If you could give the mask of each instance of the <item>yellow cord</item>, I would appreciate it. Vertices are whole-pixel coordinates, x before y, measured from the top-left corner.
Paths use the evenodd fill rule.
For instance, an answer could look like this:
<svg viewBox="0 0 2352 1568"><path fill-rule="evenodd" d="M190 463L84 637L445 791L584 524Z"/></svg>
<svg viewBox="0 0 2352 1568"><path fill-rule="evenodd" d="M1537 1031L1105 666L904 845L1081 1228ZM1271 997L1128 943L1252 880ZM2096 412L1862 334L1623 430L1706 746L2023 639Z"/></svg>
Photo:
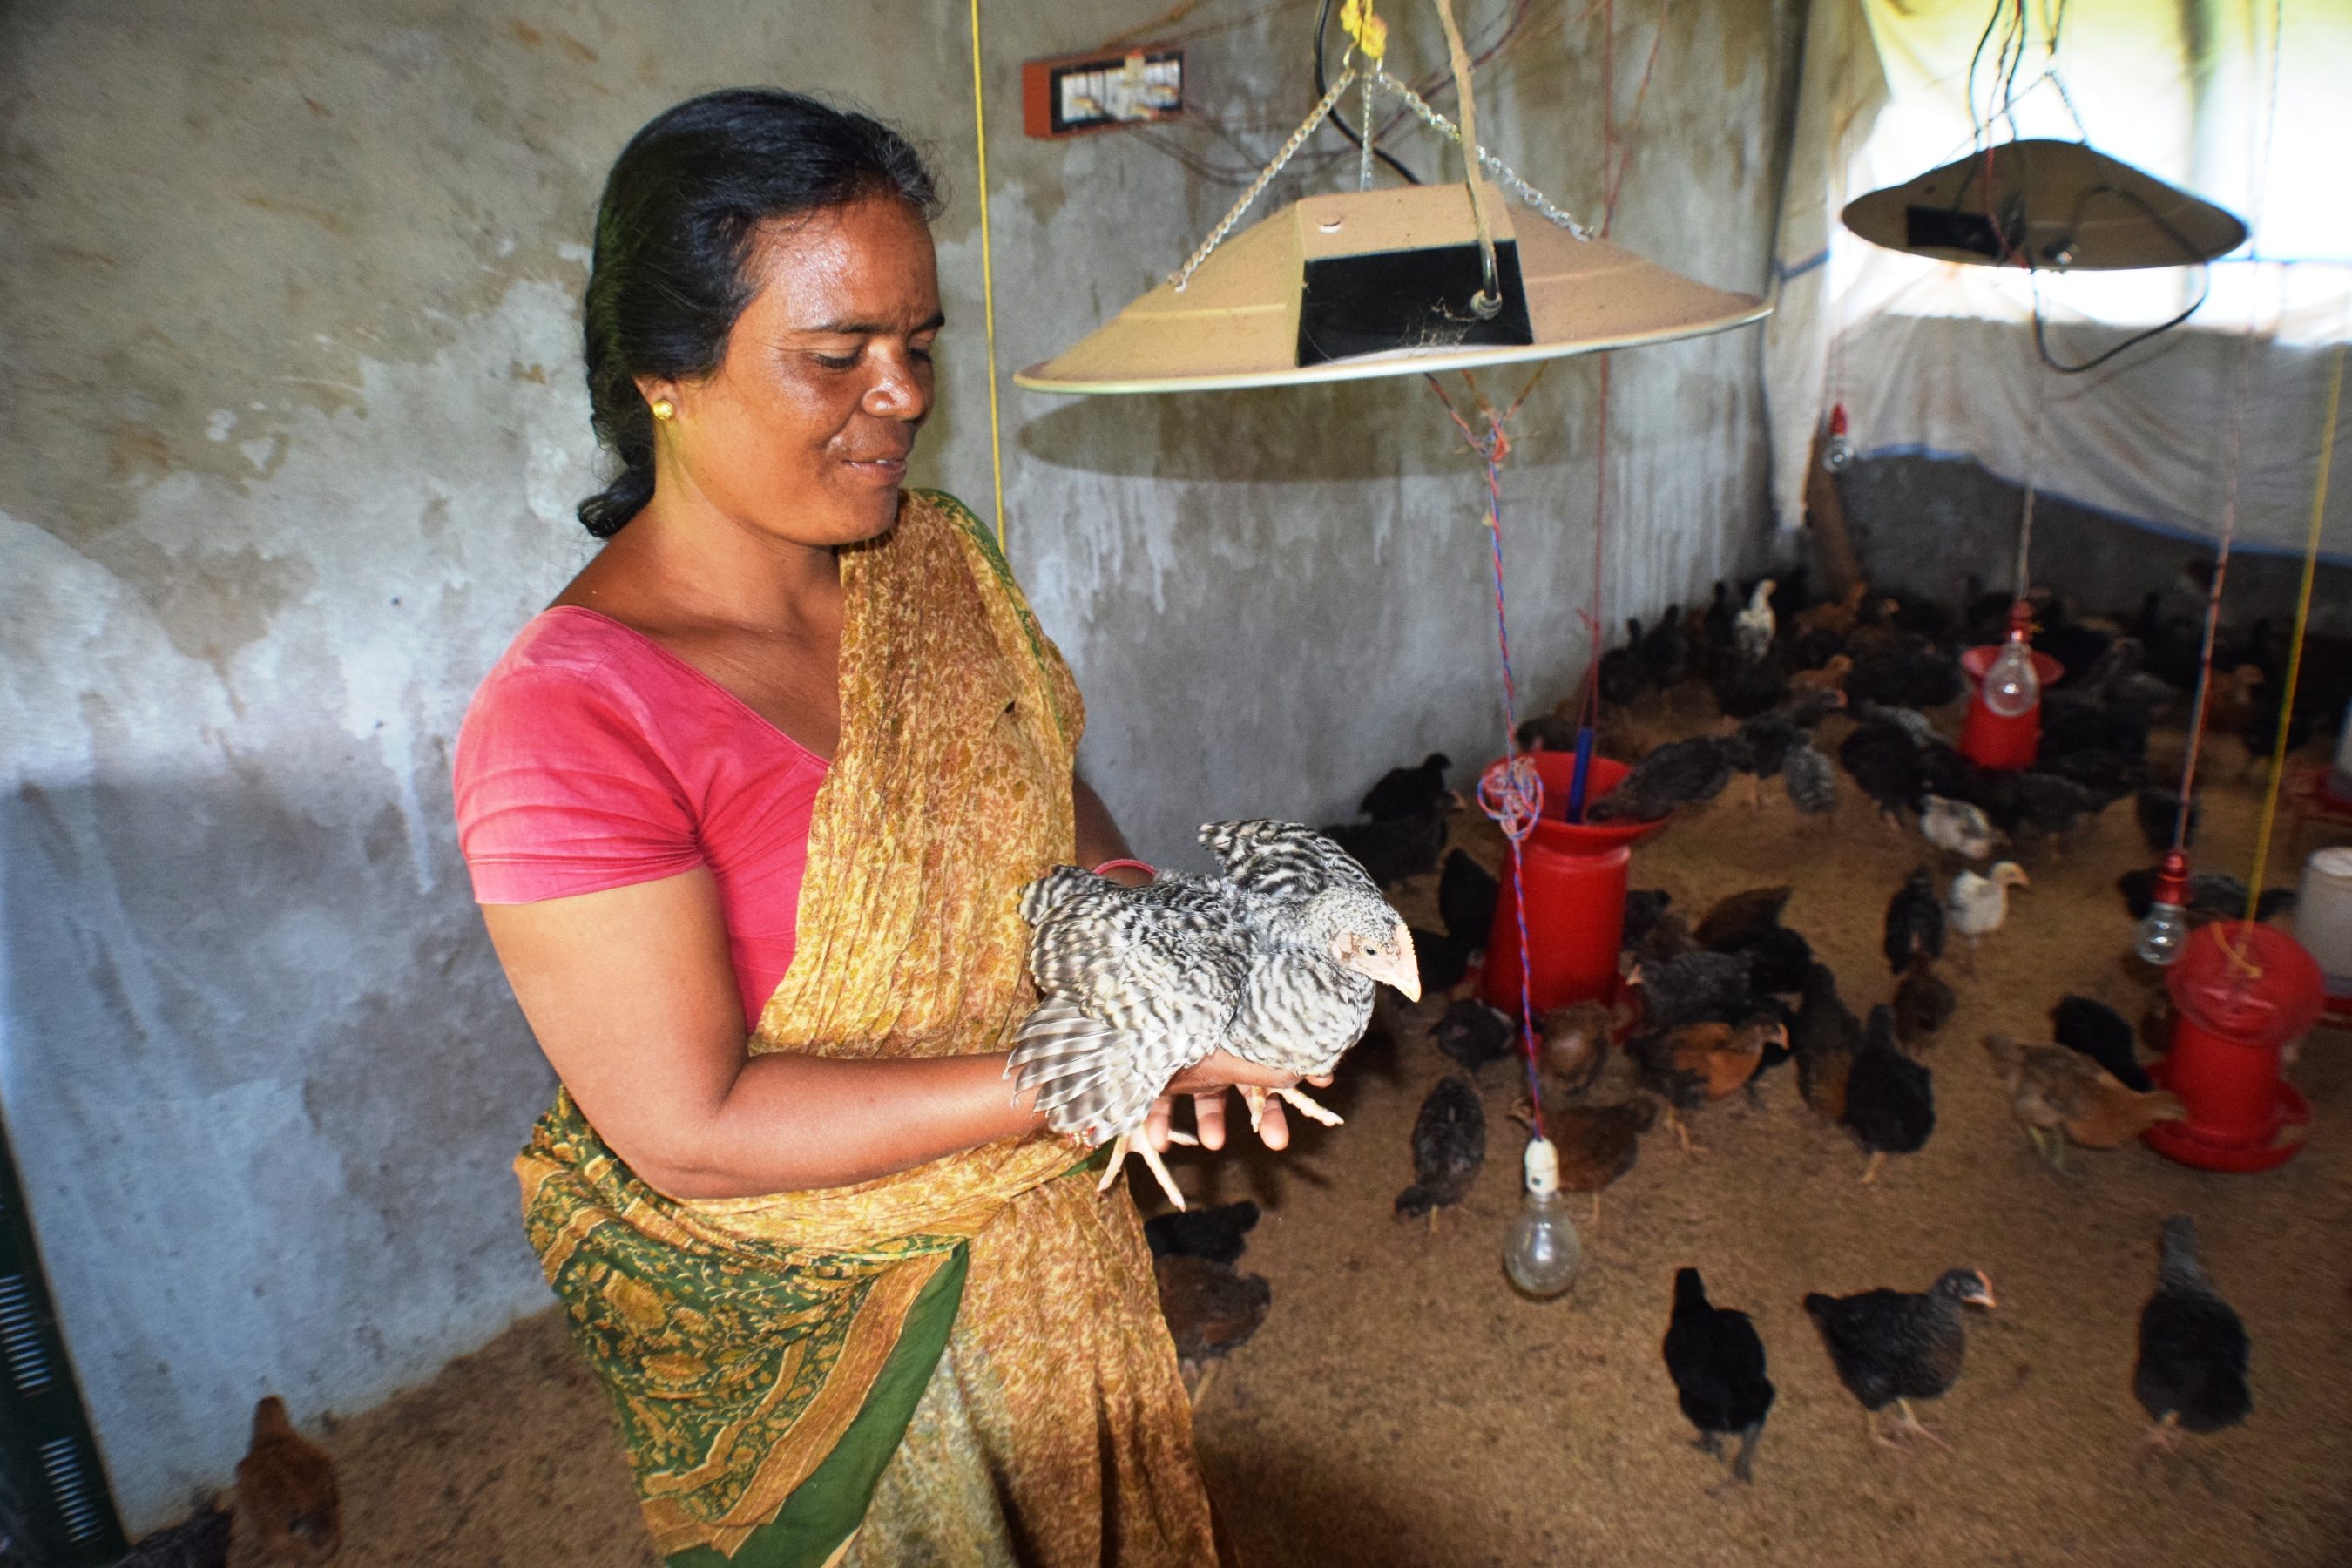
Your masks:
<svg viewBox="0 0 2352 1568"><path fill-rule="evenodd" d="M2253 921L2264 878L2276 805L2281 787L2291 718L2314 584L2336 439L2347 346L2339 342L2335 354L2323 427L2323 440L2297 610L2291 644L2269 782L2260 822L2254 862L2249 884L2245 921Z"/></svg>
<svg viewBox="0 0 2352 1568"><path fill-rule="evenodd" d="M970 0L979 187L980 226L982 250L984 323L987 355L991 448L994 491L995 530L1000 553L1005 546L1006 530L998 384L995 374L996 367L992 254L989 215L989 195L979 0Z"/></svg>

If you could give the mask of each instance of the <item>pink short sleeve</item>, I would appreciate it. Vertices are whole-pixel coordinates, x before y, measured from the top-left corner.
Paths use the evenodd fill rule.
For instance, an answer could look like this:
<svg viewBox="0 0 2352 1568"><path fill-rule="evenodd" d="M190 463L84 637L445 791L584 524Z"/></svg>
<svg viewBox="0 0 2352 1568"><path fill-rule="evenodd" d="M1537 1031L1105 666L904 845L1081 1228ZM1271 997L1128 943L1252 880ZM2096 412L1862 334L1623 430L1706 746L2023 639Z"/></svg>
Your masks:
<svg viewBox="0 0 2352 1568"><path fill-rule="evenodd" d="M454 781L461 844L478 903L520 903L599 891L676 875L706 863L686 793L656 750L634 694L600 679L602 668L512 660L500 665L479 690L460 733Z"/></svg>

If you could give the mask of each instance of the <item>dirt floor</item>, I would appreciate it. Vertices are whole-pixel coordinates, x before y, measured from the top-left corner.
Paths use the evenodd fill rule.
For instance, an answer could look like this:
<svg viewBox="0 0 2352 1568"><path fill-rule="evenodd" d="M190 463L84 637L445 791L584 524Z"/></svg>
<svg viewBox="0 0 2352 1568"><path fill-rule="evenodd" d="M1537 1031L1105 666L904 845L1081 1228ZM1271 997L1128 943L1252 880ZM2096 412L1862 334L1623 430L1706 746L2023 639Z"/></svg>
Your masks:
<svg viewBox="0 0 2352 1568"><path fill-rule="evenodd" d="M1518 1205L1517 1079L1506 1063L1485 1073L1491 1156L1470 1202L1428 1226L1391 1217L1417 1104L1447 1066L1424 1036L1433 1007L1380 1020L1328 1098L1349 1124L1304 1131L1290 1153L1180 1157L1179 1178L1199 1202L1254 1198L1268 1211L1242 1265L1273 1282L1272 1317L1203 1389L1196 1418L1204 1468L1250 1564L2352 1564L2352 1036L2315 1034L2292 1074L2317 1113L2306 1151L2275 1173L2223 1177L2179 1167L2141 1148L2072 1155L2070 1182L2042 1165L2011 1116L1979 1041L1989 1029L2045 1039L2048 1006L2073 989L2138 1016L2145 995L2114 877L2150 859L2124 803L2062 846L2019 854L2033 880L1974 968L1947 963L1961 1009L1923 1056L1935 1071L1938 1126L1927 1147L1862 1186L1863 1154L1800 1102L1791 1069L1767 1078L1759 1107L1736 1095L1692 1118L1701 1153L1684 1154L1662 1124L1585 1233L1586 1271L1564 1299L1534 1304L1507 1288L1498 1252ZM550 1312L524 1321L426 1386L340 1425L329 1440L343 1475L345 1568L436 1564L646 1568L653 1563L600 1394ZM1785 917L1836 970L1857 1013L1892 992L1877 943L1887 894L1929 852L1916 835L1883 828L1844 778L1839 815L1801 826L1774 785L1755 810L1743 782L1634 851L1633 879L1695 910L1722 893L1783 880L1797 888ZM2137 1310L2153 1285L2158 1226L2175 1210L2198 1217L2211 1273L2253 1341L2254 1415L2245 1426L2135 1470L2145 1419L2129 1389ZM1986 1270L2000 1306L1970 1315L1969 1364L1950 1394L1921 1411L1953 1448L1874 1446L1799 1305L1805 1292L1920 1288L1958 1264ZM1691 1447L1658 1353L1675 1268L1698 1265L1716 1300L1753 1313L1780 1389L1748 1488ZM2245 874L2260 798L2227 741L2210 767L2200 866ZM2293 884L2302 855L2328 840L2316 829L2273 849L2273 883ZM1456 837L1493 865L1501 842L1482 818L1455 818ZM1683 716L1643 715L1659 733L1707 727L1694 693ZM1423 885L1399 899L1422 925L1434 923Z"/></svg>

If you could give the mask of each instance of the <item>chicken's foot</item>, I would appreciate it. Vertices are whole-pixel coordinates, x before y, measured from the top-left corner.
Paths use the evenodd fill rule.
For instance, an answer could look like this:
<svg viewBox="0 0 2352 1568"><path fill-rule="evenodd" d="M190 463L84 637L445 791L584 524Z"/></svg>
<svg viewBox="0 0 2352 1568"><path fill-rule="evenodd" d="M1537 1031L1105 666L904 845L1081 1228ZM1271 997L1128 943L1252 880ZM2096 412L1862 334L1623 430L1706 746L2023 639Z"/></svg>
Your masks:
<svg viewBox="0 0 2352 1568"><path fill-rule="evenodd" d="M2137 1447L2135 1458L2135 1469L2144 1468L2148 1460L2160 1455L2170 1455L2179 1445L2182 1429L2179 1426L2178 1412L2169 1412L2149 1432Z"/></svg>
<svg viewBox="0 0 2352 1568"><path fill-rule="evenodd" d="M1891 1446L1901 1439L1915 1436L1922 1437L1948 1452L1952 1451L1950 1445L1917 1419L1907 1400L1898 1399L1896 1403L1901 1412L1901 1419L1884 1428L1874 1417L1874 1434L1883 1445Z"/></svg>
<svg viewBox="0 0 2352 1568"><path fill-rule="evenodd" d="M1140 1131L1119 1137L1113 1144L1111 1155L1097 1191L1106 1192L1121 1172L1128 1153L1139 1155L1154 1175L1174 1207L1181 1211L1187 1207L1185 1200L1157 1150L1153 1149L1148 1138ZM1171 1133L1171 1142L1193 1142L1198 1141L1189 1136Z"/></svg>
<svg viewBox="0 0 2352 1568"><path fill-rule="evenodd" d="M1669 1106L1665 1112L1669 1125L1675 1132L1685 1153L1694 1155L1707 1152L1703 1147L1696 1145L1691 1141L1686 1125L1677 1110Z"/></svg>
<svg viewBox="0 0 2352 1568"><path fill-rule="evenodd" d="M1326 1126L1343 1125L1343 1118L1311 1099L1294 1086L1270 1091L1252 1086L1239 1086L1249 1109L1253 1132L1259 1129L1265 1103L1270 1095L1284 1100L1309 1118Z"/></svg>
<svg viewBox="0 0 2352 1568"><path fill-rule="evenodd" d="M1861 1180L1863 1184L1870 1184L1874 1183L1886 1157L1884 1150L1872 1152Z"/></svg>

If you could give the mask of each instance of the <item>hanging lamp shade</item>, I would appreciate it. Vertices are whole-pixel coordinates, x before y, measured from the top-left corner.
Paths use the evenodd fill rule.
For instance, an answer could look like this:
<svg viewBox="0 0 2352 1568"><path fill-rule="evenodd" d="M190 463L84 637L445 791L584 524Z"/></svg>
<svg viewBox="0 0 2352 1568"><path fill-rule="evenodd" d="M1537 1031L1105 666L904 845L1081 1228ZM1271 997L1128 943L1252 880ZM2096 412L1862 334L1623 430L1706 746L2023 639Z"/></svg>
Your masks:
<svg viewBox="0 0 2352 1568"><path fill-rule="evenodd" d="M2211 260L2239 247L2249 231L2233 215L2079 142L2024 139L2004 143L1932 170L1906 184L1873 192L1846 205L1842 219L1853 232L1877 245L1948 262L2061 270L2110 270L2181 266Z"/></svg>
<svg viewBox="0 0 2352 1568"><path fill-rule="evenodd" d="M1469 304L1484 287L1482 264L1467 189L1453 184L1315 195L1224 240L1192 273L1181 292L1164 281L1058 357L1018 373L1016 385L1059 394L1150 393L1296 384L1471 368L1635 346L1728 330L1763 318L1770 307L1755 296L1716 289L1657 266L1607 240L1580 239L1539 216L1507 213L1496 185L1484 184L1497 256L1502 310L1482 318Z"/></svg>

